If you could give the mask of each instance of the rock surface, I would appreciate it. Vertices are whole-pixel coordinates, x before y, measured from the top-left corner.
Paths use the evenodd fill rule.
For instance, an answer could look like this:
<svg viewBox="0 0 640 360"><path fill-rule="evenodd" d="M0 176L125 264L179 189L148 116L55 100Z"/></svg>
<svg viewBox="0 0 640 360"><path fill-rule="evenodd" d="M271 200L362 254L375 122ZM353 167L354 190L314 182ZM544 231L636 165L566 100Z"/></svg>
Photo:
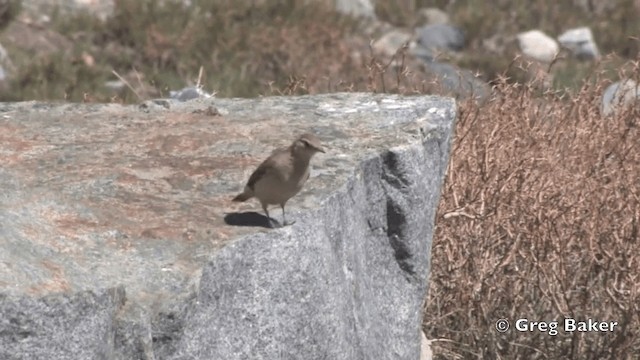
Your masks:
<svg viewBox="0 0 640 360"><path fill-rule="evenodd" d="M459 28L450 24L434 24L420 27L415 29L416 42L414 47L412 47L412 52L415 56L426 59L432 60L437 56L439 52L448 51L459 51L463 49L465 41L465 37L463 31Z"/></svg>
<svg viewBox="0 0 640 360"><path fill-rule="evenodd" d="M640 84L636 83L633 79L624 79L614 83L607 87L602 96L601 110L604 115L608 116L624 110L636 104L640 103Z"/></svg>
<svg viewBox="0 0 640 360"><path fill-rule="evenodd" d="M559 52L559 45L555 40L540 30L533 30L517 34L517 38L520 49L524 55L532 59L545 63L549 63L553 61Z"/></svg>
<svg viewBox="0 0 640 360"><path fill-rule="evenodd" d="M426 61L424 65L426 70L434 77L433 81L437 83L442 91L457 98L461 98L465 99L471 97L481 102L487 100L491 93L491 89L487 84L475 76L471 71L458 68L451 64L433 61Z"/></svg>
<svg viewBox="0 0 640 360"><path fill-rule="evenodd" d="M434 215L447 162L456 109L453 100L435 97L404 97L353 93L290 98L234 99L201 99L183 103L152 101L139 106L24 103L0 104L0 296L0 359L196 359L417 359L420 352L421 305L426 293ZM288 217L297 221L293 226L274 230L262 228L266 221L257 202L234 204L228 200L241 189L251 171L274 147L287 145L299 132L316 132L329 151L314 158L312 175L304 191L287 204Z"/></svg>
<svg viewBox="0 0 640 360"><path fill-rule="evenodd" d="M305 0L306 3L319 2L323 3L334 9L339 13L357 18L376 20L375 8L374 3L370 0Z"/></svg>
<svg viewBox="0 0 640 360"><path fill-rule="evenodd" d="M591 29L587 27L581 27L568 30L559 36L558 40L561 45L566 48L577 58L583 60L596 60L600 58L598 47L594 40Z"/></svg>
<svg viewBox="0 0 640 360"><path fill-rule="evenodd" d="M82 12L87 12L94 15L101 20L105 20L113 14L117 2L113 0L29 0L27 1L22 1L22 5L24 12L23 16L34 20L41 23L51 21L51 14L55 12L61 12L67 14L72 14Z"/></svg>

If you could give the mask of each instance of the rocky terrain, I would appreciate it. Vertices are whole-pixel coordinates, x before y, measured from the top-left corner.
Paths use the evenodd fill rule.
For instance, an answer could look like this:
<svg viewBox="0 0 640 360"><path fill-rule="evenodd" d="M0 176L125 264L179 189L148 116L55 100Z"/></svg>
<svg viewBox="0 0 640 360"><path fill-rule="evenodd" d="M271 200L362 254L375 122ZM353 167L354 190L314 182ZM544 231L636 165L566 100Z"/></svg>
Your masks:
<svg viewBox="0 0 640 360"><path fill-rule="evenodd" d="M30 103L1 104L0 214L0 359L128 359L249 358L416 359L420 352L422 302L426 294L434 216L447 164L456 108L451 99L353 93L318 96L192 101L187 103L158 101L144 103L140 106ZM295 225L268 230L258 202L233 203L229 200L240 190L253 168L276 146L285 146L299 133L312 132L321 138L328 152L314 159L309 185L287 205Z"/></svg>

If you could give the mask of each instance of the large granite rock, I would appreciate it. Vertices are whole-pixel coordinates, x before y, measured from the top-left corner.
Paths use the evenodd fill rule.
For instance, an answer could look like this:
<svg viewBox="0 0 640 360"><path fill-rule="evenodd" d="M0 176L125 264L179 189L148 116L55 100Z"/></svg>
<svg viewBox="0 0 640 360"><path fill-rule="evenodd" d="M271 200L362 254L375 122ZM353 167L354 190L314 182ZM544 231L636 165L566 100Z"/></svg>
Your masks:
<svg viewBox="0 0 640 360"><path fill-rule="evenodd" d="M0 324L0 359L418 359L421 341L421 305L426 294L434 216L447 163L456 109L452 99L361 94L333 94L320 96L198 100L184 103L157 101L140 106L22 103L0 104ZM257 202L231 203L230 198L241 189L252 169L276 146L287 145L295 135L307 130L318 134L329 151L314 158L312 176L303 192L288 203L288 218L298 220L293 226L272 230L261 227L266 223Z"/></svg>

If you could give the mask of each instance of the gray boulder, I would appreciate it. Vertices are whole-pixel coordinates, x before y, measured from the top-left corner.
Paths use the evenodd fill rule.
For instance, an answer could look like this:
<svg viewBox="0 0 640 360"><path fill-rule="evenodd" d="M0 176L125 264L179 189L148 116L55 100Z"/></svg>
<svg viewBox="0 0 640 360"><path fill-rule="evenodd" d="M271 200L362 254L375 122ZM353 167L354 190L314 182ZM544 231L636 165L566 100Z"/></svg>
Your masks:
<svg viewBox="0 0 640 360"><path fill-rule="evenodd" d="M612 115L616 113L632 106L640 101L640 85L631 79L626 79L614 83L607 87L603 94L602 99L601 111L606 116Z"/></svg>
<svg viewBox="0 0 640 360"><path fill-rule="evenodd" d="M146 107L88 104L0 103L4 133L0 176L0 359L418 359L421 342L422 304L426 294L434 216L448 159L456 109L454 100L427 96L408 97L351 93L314 96L249 99L205 99L189 102L166 102L166 106ZM313 170L305 189L287 204L287 216L295 225L279 229L266 229L259 203L230 203L253 169L276 146L287 145L296 135L307 130L319 135L328 151L312 160Z"/></svg>
<svg viewBox="0 0 640 360"><path fill-rule="evenodd" d="M488 84L475 76L471 71L459 68L451 64L432 61L424 63L425 70L433 76L433 81L442 93L454 96L458 98L467 98L471 97L484 102L492 92Z"/></svg>
<svg viewBox="0 0 640 360"><path fill-rule="evenodd" d="M568 30L559 36L558 40L561 46L568 49L576 58L583 60L597 60L600 56L599 50L595 42L590 28L586 27L577 28Z"/></svg>
<svg viewBox="0 0 640 360"><path fill-rule="evenodd" d="M412 48L412 53L416 56L426 60L432 60L439 52L448 51L458 51L462 50L465 44L465 37L463 31L459 28L450 24L433 24L420 27L415 30L416 39L415 44Z"/></svg>

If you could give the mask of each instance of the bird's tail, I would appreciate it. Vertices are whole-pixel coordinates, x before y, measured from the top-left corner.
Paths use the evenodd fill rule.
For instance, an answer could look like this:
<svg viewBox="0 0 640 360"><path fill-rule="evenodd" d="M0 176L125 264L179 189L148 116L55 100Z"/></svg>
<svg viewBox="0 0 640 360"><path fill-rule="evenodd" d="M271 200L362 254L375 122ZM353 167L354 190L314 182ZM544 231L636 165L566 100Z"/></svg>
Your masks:
<svg viewBox="0 0 640 360"><path fill-rule="evenodd" d="M237 202L243 202L253 197L253 194L249 189L245 189L244 191L233 198L232 201Z"/></svg>

